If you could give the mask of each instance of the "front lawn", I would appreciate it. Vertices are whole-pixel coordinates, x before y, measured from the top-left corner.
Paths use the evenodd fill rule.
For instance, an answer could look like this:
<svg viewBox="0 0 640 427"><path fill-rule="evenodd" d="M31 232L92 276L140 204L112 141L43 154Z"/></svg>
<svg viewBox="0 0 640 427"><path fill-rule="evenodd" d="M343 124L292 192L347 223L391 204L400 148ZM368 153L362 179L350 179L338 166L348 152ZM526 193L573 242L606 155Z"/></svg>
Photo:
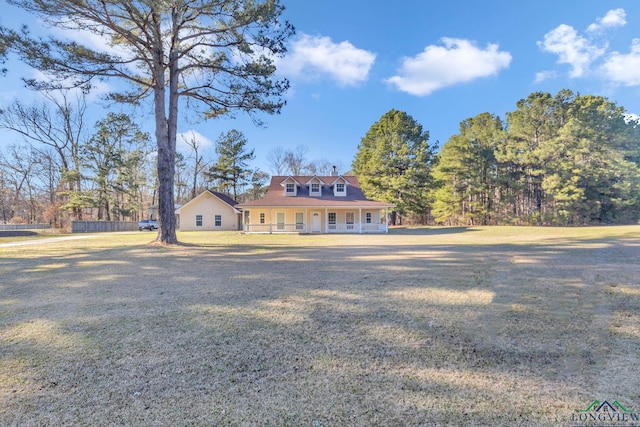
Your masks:
<svg viewBox="0 0 640 427"><path fill-rule="evenodd" d="M579 228L487 227L465 228L395 228L387 235L244 235L240 233L179 233L182 246L151 245L156 233L97 234L87 238L0 249L0 425L390 426L395 425L572 425L572 417L596 400L619 401L627 410L640 412L640 390L636 371L640 363L640 226Z"/></svg>

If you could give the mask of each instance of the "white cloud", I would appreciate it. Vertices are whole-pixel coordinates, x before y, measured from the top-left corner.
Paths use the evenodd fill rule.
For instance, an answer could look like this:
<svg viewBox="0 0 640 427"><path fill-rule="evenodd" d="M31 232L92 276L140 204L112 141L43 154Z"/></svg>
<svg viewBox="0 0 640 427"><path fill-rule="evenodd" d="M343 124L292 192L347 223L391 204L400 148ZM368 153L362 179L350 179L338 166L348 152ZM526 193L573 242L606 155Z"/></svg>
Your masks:
<svg viewBox="0 0 640 427"><path fill-rule="evenodd" d="M356 47L347 41L335 43L328 37L314 37L304 34L290 45L290 53L285 58L277 60L277 66L280 72L292 77L315 78L326 76L334 80L341 86L351 86L367 81L369 72L375 60L376 54Z"/></svg>
<svg viewBox="0 0 640 427"><path fill-rule="evenodd" d="M101 99L101 97L113 91L113 89L107 82L97 79L92 79L91 83L91 87L88 93L85 93L83 89L76 87L73 78L62 80L39 70L33 70L32 76L37 82L58 83L71 89L62 90L67 97L76 97L78 98L85 97L88 102L95 102ZM62 92L59 96L53 93L54 98L58 98L62 101Z"/></svg>
<svg viewBox="0 0 640 427"><path fill-rule="evenodd" d="M534 83L540 83L544 81L552 79L557 77L557 73L554 71L549 70L545 70L545 71L538 72L536 73Z"/></svg>
<svg viewBox="0 0 640 427"><path fill-rule="evenodd" d="M633 39L629 53L612 52L607 53L608 43L602 40L603 30L626 25L626 12L622 9L613 9L588 27L585 36L581 36L573 27L564 24L545 34L543 41L538 43L542 50L558 55L558 63L571 65L570 77L584 77L589 74L592 65L596 60L601 59L593 68L597 73L590 73L606 79L613 84L628 86L635 86L640 85L640 39ZM536 82L545 77L545 72L536 73ZM595 39L600 41L601 47L597 46Z"/></svg>
<svg viewBox="0 0 640 427"><path fill-rule="evenodd" d="M57 27L52 27L51 32L53 35L61 39L67 39L76 42L93 50L117 56L127 57L131 56L126 49L121 46L114 46L111 42L111 37L106 34L102 34L97 31L92 31L86 28L91 23L84 23L84 27L78 22L78 28L69 29Z"/></svg>
<svg viewBox="0 0 640 427"><path fill-rule="evenodd" d="M626 25L626 13L624 9L620 8L608 11L606 15L602 18L598 19L596 23L592 23L587 29L587 31L592 32L597 32L605 29L610 28L618 27Z"/></svg>
<svg viewBox="0 0 640 427"><path fill-rule="evenodd" d="M627 124L632 123L634 123L634 127L637 127L640 123L640 115L633 113L625 113L624 116L625 121Z"/></svg>
<svg viewBox="0 0 640 427"><path fill-rule="evenodd" d="M622 54L618 52L612 52L602 66L602 70L607 78L613 82L627 86L631 86L640 85L640 39L634 39L632 42L630 53L626 54Z"/></svg>
<svg viewBox="0 0 640 427"><path fill-rule="evenodd" d="M479 48L472 42L464 39L442 38L443 46L431 45L426 47L424 51L412 57L405 57L401 66L396 75L386 80L397 87L400 91L419 96L426 96L441 88L471 81L480 78L497 74L500 70L509 66L512 58L510 53L499 51L498 45L490 44L484 49Z"/></svg>
<svg viewBox="0 0 640 427"><path fill-rule="evenodd" d="M193 151L187 143L187 142L191 143L191 141L195 140L199 147L199 150L206 150L214 145L212 141L198 132L194 130L188 130L188 131L177 134L177 142L176 140L177 150L185 154L189 154Z"/></svg>
<svg viewBox="0 0 640 427"><path fill-rule="evenodd" d="M589 40L579 35L574 28L566 24L562 24L553 30L545 34L543 41L537 43L543 51L558 55L558 63L563 64L569 64L572 68L570 75L571 78L581 77L587 72L591 63L605 53L607 47L601 48L597 47Z"/></svg>

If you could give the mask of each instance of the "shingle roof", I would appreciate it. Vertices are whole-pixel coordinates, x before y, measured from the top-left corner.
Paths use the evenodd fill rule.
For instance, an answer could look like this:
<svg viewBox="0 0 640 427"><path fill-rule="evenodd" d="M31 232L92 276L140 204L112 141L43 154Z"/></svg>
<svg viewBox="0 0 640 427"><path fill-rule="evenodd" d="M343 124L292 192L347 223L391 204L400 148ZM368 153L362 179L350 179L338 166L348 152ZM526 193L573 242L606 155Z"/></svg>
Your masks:
<svg viewBox="0 0 640 427"><path fill-rule="evenodd" d="M210 193L214 195L220 199L224 202L233 207L235 207L238 203L233 199L229 196L223 193L217 192L218 191L206 190Z"/></svg>
<svg viewBox="0 0 640 427"><path fill-rule="evenodd" d="M209 194L214 196L221 200L222 202L227 204L233 208L236 208L237 202L229 196L225 194L207 189L205 192L201 193L183 205L175 208L176 213L180 212L182 208L190 204L201 197L204 194Z"/></svg>
<svg viewBox="0 0 640 427"><path fill-rule="evenodd" d="M264 198L257 200L238 204L237 207L241 208L258 207L327 207L378 208L393 207L393 204L368 200L363 194L357 176L273 176L267 192ZM285 196L285 192L283 186L283 182L290 177L300 183L307 183L313 178L319 179L322 184L322 196L318 197L309 195L309 187L305 185L298 186L296 196ZM342 177L347 183L346 196L334 196L333 190L329 185Z"/></svg>

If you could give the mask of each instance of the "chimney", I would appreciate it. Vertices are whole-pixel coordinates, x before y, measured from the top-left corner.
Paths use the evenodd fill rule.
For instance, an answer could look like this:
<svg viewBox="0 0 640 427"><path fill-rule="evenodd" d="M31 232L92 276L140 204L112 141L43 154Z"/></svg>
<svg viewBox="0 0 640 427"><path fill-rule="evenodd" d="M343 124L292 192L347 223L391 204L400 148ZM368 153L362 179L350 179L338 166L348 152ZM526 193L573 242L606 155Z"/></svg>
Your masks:
<svg viewBox="0 0 640 427"><path fill-rule="evenodd" d="M334 165L333 168L331 172L331 176L339 176L337 169L336 165L335 167Z"/></svg>

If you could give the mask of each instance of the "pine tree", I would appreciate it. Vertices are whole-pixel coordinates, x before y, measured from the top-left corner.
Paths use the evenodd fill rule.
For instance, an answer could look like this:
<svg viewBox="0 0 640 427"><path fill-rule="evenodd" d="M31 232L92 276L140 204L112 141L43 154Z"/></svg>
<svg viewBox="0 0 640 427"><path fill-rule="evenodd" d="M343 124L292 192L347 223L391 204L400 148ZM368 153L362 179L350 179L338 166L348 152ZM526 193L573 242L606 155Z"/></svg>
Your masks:
<svg viewBox="0 0 640 427"><path fill-rule="evenodd" d="M98 210L98 219L116 220L125 216L132 217L141 204L137 193L143 178L143 165L147 151L150 138L148 134L141 131L128 115L124 114L109 113L105 118L95 124L96 132L82 148L82 156L84 165L90 174L88 178L95 183L95 191L94 202Z"/></svg>
<svg viewBox="0 0 640 427"><path fill-rule="evenodd" d="M217 141L215 150L219 157L215 164L210 168L208 173L209 177L219 181L218 188L225 193L233 195L236 200L241 191L241 188L247 183L252 171L249 167L249 162L255 158L254 150L247 150L246 146L247 141L244 135L240 132L234 129L225 134L221 134Z"/></svg>
<svg viewBox="0 0 640 427"><path fill-rule="evenodd" d="M547 152L546 161L547 176L543 182L543 188L555 202L556 219L559 223L576 224L610 223L628 219L634 216L628 209L637 210L639 177L637 164L625 158L625 151L621 149L620 141L624 136L627 125L624 114L624 109L600 96L577 96L572 102L566 122L558 132L558 136Z"/></svg>
<svg viewBox="0 0 640 427"><path fill-rule="evenodd" d="M460 133L452 137L443 147L434 170L434 176L438 181L440 187L434 194L433 216L436 221L451 224L480 224L485 225L491 223L500 202L500 191L498 177L499 170L495 155L496 147L503 143L506 136L501 119L488 113L484 113L464 121L460 124Z"/></svg>
<svg viewBox="0 0 640 427"><path fill-rule="evenodd" d="M397 211L401 216L411 214L423 217L429 212L429 191L432 180L431 171L434 154L434 147L428 145L429 133L414 119L406 113L392 109L381 117L379 121L374 123L362 139L352 166L353 173L358 177L365 195L371 199L394 203Z"/></svg>

